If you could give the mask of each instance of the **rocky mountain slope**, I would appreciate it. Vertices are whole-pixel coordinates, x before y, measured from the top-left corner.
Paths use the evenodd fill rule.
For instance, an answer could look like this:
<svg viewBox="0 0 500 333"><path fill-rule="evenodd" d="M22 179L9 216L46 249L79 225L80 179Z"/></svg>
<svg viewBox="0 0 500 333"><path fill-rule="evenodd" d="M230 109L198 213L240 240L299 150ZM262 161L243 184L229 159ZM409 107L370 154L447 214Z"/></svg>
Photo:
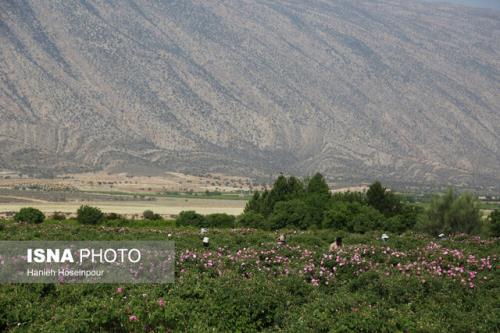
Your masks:
<svg viewBox="0 0 500 333"><path fill-rule="evenodd" d="M4 0L0 1L0 167L41 173L98 169L111 166L122 169L147 167L186 171L220 171L260 176L281 171L305 174L318 170L338 182L355 182L377 178L413 183L500 184L500 11L446 6L411 0L230 0L216 1L190 0L145 0L57 1Z"/></svg>

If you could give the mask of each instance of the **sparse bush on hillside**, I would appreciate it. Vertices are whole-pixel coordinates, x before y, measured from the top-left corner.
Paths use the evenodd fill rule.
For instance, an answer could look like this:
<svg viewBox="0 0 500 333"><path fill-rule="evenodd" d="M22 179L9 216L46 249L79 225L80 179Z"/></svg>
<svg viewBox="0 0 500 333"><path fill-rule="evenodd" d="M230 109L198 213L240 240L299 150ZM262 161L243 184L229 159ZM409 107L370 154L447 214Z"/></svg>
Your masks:
<svg viewBox="0 0 500 333"><path fill-rule="evenodd" d="M77 211L77 220L79 223L86 224L96 224L102 221L104 215L100 209L98 208L86 205L82 205Z"/></svg>
<svg viewBox="0 0 500 333"><path fill-rule="evenodd" d="M203 215L199 214L194 211L182 211L179 215L176 220L176 225L179 226L185 226L206 227L207 223L205 218Z"/></svg>
<svg viewBox="0 0 500 333"><path fill-rule="evenodd" d="M39 210L35 208L29 207L25 208L22 208L19 212L14 215L14 220L17 222L22 222L35 224L39 224L43 222L45 218L45 215Z"/></svg>
<svg viewBox="0 0 500 333"><path fill-rule="evenodd" d="M155 213L151 210L145 210L143 213L143 218L149 220L160 220L162 218L159 214Z"/></svg>

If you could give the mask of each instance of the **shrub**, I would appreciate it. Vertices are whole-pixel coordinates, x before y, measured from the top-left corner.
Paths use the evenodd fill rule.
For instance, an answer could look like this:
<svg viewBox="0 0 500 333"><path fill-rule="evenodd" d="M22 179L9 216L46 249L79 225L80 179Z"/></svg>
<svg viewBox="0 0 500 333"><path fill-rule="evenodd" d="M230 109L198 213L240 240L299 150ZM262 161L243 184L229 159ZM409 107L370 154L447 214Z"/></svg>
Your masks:
<svg viewBox="0 0 500 333"><path fill-rule="evenodd" d="M77 211L77 220L79 223L86 224L96 224L102 221L104 215L100 209L98 208L86 205L82 205Z"/></svg>
<svg viewBox="0 0 500 333"><path fill-rule="evenodd" d="M489 215L489 222L490 232L493 237L500 237L500 210L496 209Z"/></svg>
<svg viewBox="0 0 500 333"><path fill-rule="evenodd" d="M194 211L182 211L179 215L176 220L176 225L179 226L187 226L206 227L207 225L206 219L203 215L199 214Z"/></svg>
<svg viewBox="0 0 500 333"><path fill-rule="evenodd" d="M213 227L230 228L234 227L235 222L235 218L233 215L229 215L224 213L217 213L213 214L207 215L205 217L206 221L206 225L209 227Z"/></svg>
<svg viewBox="0 0 500 333"><path fill-rule="evenodd" d="M53 220L59 221L63 221L66 220L66 217L64 213L58 212L54 212L54 213L51 218Z"/></svg>
<svg viewBox="0 0 500 333"><path fill-rule="evenodd" d="M394 233L401 233L407 230L407 228L405 224L402 216L398 215L397 215L387 219L385 225L384 229L387 231Z"/></svg>
<svg viewBox="0 0 500 333"><path fill-rule="evenodd" d="M5 229L5 225L2 223L0 223L0 231L3 231Z"/></svg>
<svg viewBox="0 0 500 333"><path fill-rule="evenodd" d="M151 210L145 210L143 213L143 218L149 220L160 220L162 218L159 214L155 213Z"/></svg>
<svg viewBox="0 0 500 333"><path fill-rule="evenodd" d="M35 224L39 224L43 222L45 218L45 215L39 210L35 208L29 207L25 208L22 208L19 212L14 215L14 220L18 222L23 222Z"/></svg>
<svg viewBox="0 0 500 333"><path fill-rule="evenodd" d="M265 218L262 214L251 211L249 211L242 214L238 217L236 222L237 226L241 227L258 228L265 228L266 224Z"/></svg>
<svg viewBox="0 0 500 333"><path fill-rule="evenodd" d="M106 221L110 221L121 220L122 218L123 217L119 214L115 213L111 212L113 213L109 213L105 214L104 218Z"/></svg>
<svg viewBox="0 0 500 333"><path fill-rule="evenodd" d="M416 224L421 213L422 209L417 206L407 205L403 205L400 214L392 216L386 220L385 226L385 230L396 233L401 233L408 230L412 229Z"/></svg>
<svg viewBox="0 0 500 333"><path fill-rule="evenodd" d="M293 227L302 229L306 229L310 224L310 220L308 214L308 207L303 201L298 199L287 201L283 201L276 203L273 212L269 218L269 227L273 230L275 230L287 227Z"/></svg>
<svg viewBox="0 0 500 333"><path fill-rule="evenodd" d="M378 211L368 206L361 206L360 210L355 214L354 214L350 223L347 230L351 232L360 233L364 233L373 230L377 230L383 228L385 220L384 216Z"/></svg>
<svg viewBox="0 0 500 333"><path fill-rule="evenodd" d="M379 211L372 207L363 205L358 202L345 202L339 201L333 203L327 211L326 211L322 226L326 228L331 228L339 230L345 230L358 233L364 233L371 230L382 229L385 223L385 218Z"/></svg>
<svg viewBox="0 0 500 333"><path fill-rule="evenodd" d="M347 230L347 226L349 225L351 217L351 212L349 208L349 202L343 202L339 201L332 204L330 208L326 211L322 226L325 228L330 228L340 230Z"/></svg>
<svg viewBox="0 0 500 333"><path fill-rule="evenodd" d="M478 232L481 225L481 217L477 199L468 193L464 193L459 196L454 195L453 190L449 189L445 195L437 196L433 198L429 207L426 211L424 218L419 226L424 231L436 235L440 233L465 233L469 234Z"/></svg>

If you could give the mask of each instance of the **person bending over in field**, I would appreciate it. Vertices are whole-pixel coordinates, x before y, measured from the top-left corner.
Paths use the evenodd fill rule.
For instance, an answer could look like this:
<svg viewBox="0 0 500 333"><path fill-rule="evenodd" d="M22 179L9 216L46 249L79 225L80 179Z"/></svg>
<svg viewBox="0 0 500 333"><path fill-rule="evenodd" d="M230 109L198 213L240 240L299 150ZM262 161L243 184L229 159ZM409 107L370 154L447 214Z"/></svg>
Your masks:
<svg viewBox="0 0 500 333"><path fill-rule="evenodd" d="M277 241L278 245L282 245L286 244L286 238L285 234L280 234Z"/></svg>
<svg viewBox="0 0 500 333"><path fill-rule="evenodd" d="M329 250L330 252L334 252L338 250L342 247L342 239L341 237L337 237L335 241L330 245Z"/></svg>

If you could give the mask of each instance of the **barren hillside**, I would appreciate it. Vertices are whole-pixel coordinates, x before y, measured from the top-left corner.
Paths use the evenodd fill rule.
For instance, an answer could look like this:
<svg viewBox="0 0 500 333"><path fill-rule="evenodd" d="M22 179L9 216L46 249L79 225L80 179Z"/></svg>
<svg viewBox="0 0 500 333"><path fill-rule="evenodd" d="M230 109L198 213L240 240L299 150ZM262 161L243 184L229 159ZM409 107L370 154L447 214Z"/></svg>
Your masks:
<svg viewBox="0 0 500 333"><path fill-rule="evenodd" d="M258 176L281 171L305 174L318 170L338 181L353 182L378 178L413 183L500 184L500 11L438 5L408 0L283 0L165 1L155 0L49 1L1 0L0 11L0 167L40 173L91 170L110 166L123 169L147 166L166 170L220 172Z"/></svg>

